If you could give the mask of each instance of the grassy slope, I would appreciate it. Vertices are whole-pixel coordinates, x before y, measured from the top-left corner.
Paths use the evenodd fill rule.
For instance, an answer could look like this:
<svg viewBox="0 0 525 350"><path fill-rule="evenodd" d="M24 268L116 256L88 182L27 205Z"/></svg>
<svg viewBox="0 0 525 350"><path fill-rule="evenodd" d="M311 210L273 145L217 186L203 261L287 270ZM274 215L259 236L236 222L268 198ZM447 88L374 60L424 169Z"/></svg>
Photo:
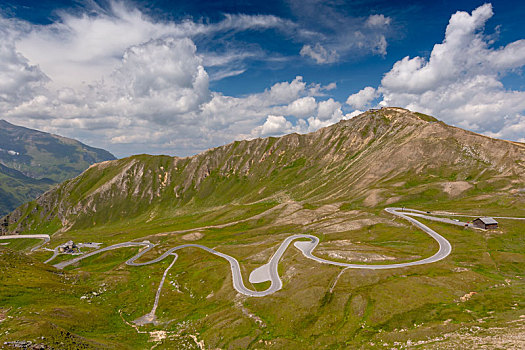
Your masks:
<svg viewBox="0 0 525 350"><path fill-rule="evenodd" d="M232 288L229 268L226 262L196 249L180 251L179 259L168 275L157 314L163 325L140 327L144 332L160 329L179 335L162 343L169 348L188 341L188 334L197 335L209 346L222 348L259 347L266 341L278 348L369 347L371 343L387 343L425 340L478 325L484 328L507 326L525 312L525 285L523 281L525 268L525 242L522 234L525 224L508 220L501 220L502 229L494 232L467 230L433 222L425 222L449 239L453 246L453 254L444 261L434 264L397 270L375 271L347 270L339 279L331 294L330 289L340 271L337 267L321 265L306 259L295 249L287 250L280 268L284 283L283 291L264 298L239 298ZM91 341L112 346L108 339L126 348L144 348L149 334L132 334L133 329L123 322L117 310L129 321L141 316L149 311L161 275L169 260L156 265L137 268L122 265L136 250L124 249L93 257L72 268L66 275L72 282L62 279L65 284L58 287L51 268L34 263L39 268L33 273L43 281L36 285L33 278L12 270L3 272L5 289L0 294L9 296L5 305L12 308L7 314L15 317L2 323L11 334L0 337L1 342L12 339L29 339L35 333L29 325L31 321L51 319L54 325ZM271 214L264 222L255 220L225 228L201 230L205 236L199 242L239 258L247 279L249 271L266 261L283 238L291 232L310 232L322 238L321 248L342 239L397 251L402 260L405 250L423 256L429 256L434 249L429 238L407 225L406 235L393 225L390 232L377 225L335 234L325 234L308 226L276 226L271 223L278 218ZM169 247L185 242L180 234L164 236L151 235L145 238L161 244L144 259L156 256ZM99 296L90 297L91 305L79 297L99 288L104 282L108 290ZM96 322L86 324L87 311L92 305L97 307ZM375 212L362 211L348 214L351 219L375 216ZM116 242L128 238L125 231L110 238ZM469 301L461 302L460 297L473 291L477 293ZM524 216L522 203L509 209ZM264 326L245 314L242 308L261 319ZM27 306L17 310L23 299ZM44 305L34 315L36 305ZM59 309L63 318L55 318ZM262 250L264 256L255 258ZM93 238L86 232L86 240ZM18 261L15 266L25 266ZM404 244L391 245L396 241Z"/></svg>
<svg viewBox="0 0 525 350"><path fill-rule="evenodd" d="M0 215L5 214L12 210L22 203L30 201L37 197L37 196L50 188L53 181L32 179L17 171L0 164Z"/></svg>
<svg viewBox="0 0 525 350"><path fill-rule="evenodd" d="M30 271L28 276L18 279L14 269L2 273L7 289L12 289L3 311L14 318L1 322L10 333L0 335L0 340L32 339L38 335L30 323L49 320L53 325L100 347L144 348L156 344L158 348L196 347L189 336L195 336L210 348L367 348L409 341L429 341L447 333L468 335L476 325L488 330L503 326L511 334L525 309L525 257L524 222L501 220L501 229L493 232L469 230L431 222L426 223L449 239L453 247L452 256L435 264L395 270L375 271L347 270L336 280L341 268L322 265L305 259L294 247L287 251L279 268L284 284L283 290L264 298L243 298L232 289L229 266L226 262L196 249L183 250L167 278L157 313L160 324L141 327L141 331L165 330L168 337L161 342L151 342L149 333L138 333L122 320L132 321L150 310L160 277L170 261L138 268L126 266L122 263L136 252L132 248L109 252L91 258L67 270L68 279L58 280L52 269L30 261L16 262ZM408 159L397 168L376 170L370 163L372 157L409 157L411 153L394 154L373 152L374 148L391 147L390 140L375 141L365 149L351 148L356 141L340 143L337 138L322 145L324 129L318 138L307 140L291 135L286 143L280 139L266 139L257 144L270 159L245 172L243 154L262 156L247 142L235 143L215 152L223 152L222 156L175 160L168 157L138 156L116 162L110 167L94 167L58 189L53 195L62 200L66 191L72 203L94 203L97 212L80 213L72 229L53 234L51 246L73 239L111 244L132 239L147 239L159 245L144 258L156 257L171 246L186 243L183 233L167 233L172 231L195 228L204 235L198 242L239 258L246 282L250 271L267 261L281 241L291 233L311 233L321 238L319 250L332 249L346 239L366 253L381 253L402 261L432 254L436 247L431 239L399 219L394 220L382 210L393 197L396 204L419 209L445 210L499 216L525 216L525 193L516 190L524 186L504 164L498 164L500 173L475 157L451 158L435 167L434 160ZM23 207L26 224L36 232L54 233L62 225L58 219L41 220L58 212L45 208L57 202L48 197L43 201ZM458 180L469 182L471 187L459 193L445 193L443 183ZM290 152L289 144L300 149L306 144L327 149L306 157ZM432 138L424 135L429 142L417 145L431 149L441 157L446 152L453 153L456 148L439 149ZM344 157L322 163L323 155L339 147L354 150L344 152ZM81 296L100 288L104 284L106 292L82 301ZM50 252L35 252L33 258L44 261ZM187 172L194 174L194 183L184 187ZM367 161L372 172L381 174L370 181L366 170ZM333 133L349 140L353 137L338 128ZM92 195L107 181L113 182L105 191ZM35 290L35 275L43 280L38 294ZM346 161L352 162L352 172L340 168ZM391 124L379 117L377 129ZM476 291L469 300L461 301L461 296ZM414 142L402 147L398 138L398 149L414 147ZM36 315L34 308L41 303L45 305ZM234 222L231 226L201 228ZM425 164L414 171L411 164ZM164 181L166 172L170 173L170 182ZM339 180L323 184L328 177ZM365 136L358 144L371 142ZM441 346L437 340L426 345ZM58 295L54 299L37 295ZM24 299L27 306L17 309ZM358 139L365 131L357 129ZM408 139L414 130L403 135Z"/></svg>

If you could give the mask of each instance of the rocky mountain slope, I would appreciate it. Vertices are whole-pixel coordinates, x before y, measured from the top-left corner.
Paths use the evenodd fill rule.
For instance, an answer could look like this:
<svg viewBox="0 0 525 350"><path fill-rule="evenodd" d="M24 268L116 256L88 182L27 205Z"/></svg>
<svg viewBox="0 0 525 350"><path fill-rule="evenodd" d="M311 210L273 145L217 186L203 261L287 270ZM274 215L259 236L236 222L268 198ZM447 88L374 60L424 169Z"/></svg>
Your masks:
<svg viewBox="0 0 525 350"><path fill-rule="evenodd" d="M10 124L6 121L0 119L0 180L0 214L5 214L25 202L33 199L53 185L76 176L89 167L92 163L116 159L112 154L104 150L85 145L75 140Z"/></svg>
<svg viewBox="0 0 525 350"><path fill-rule="evenodd" d="M494 139L444 124L429 116L399 108L384 108L380 110L371 110L356 117L305 135L292 134L277 138L273 137L246 141L238 141L186 158L140 155L93 165L79 176L60 185L33 201L16 209L9 217L9 232L41 230L52 222L53 229L79 228L116 222L140 215L167 216L179 207L211 207L234 203L249 203L270 199L322 203L344 202L352 205L369 207L382 206L409 201L429 201L451 197L480 195L486 191L516 193L525 188L525 144Z"/></svg>

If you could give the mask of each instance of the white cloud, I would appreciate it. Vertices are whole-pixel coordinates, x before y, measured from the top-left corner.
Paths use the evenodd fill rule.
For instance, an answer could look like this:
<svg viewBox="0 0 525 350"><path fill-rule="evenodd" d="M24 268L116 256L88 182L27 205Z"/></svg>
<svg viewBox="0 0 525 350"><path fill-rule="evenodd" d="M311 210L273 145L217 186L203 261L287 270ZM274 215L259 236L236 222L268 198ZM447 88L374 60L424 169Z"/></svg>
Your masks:
<svg viewBox="0 0 525 350"><path fill-rule="evenodd" d="M471 15L465 12L458 12L452 16L446 30L445 39L443 43L435 45L428 61L421 57L410 58L406 57L395 63L391 71L386 74L382 80L382 86L387 89L404 90L408 92L419 93L432 89L437 86L454 82L466 75L482 74L487 69L494 68L489 59L491 51L485 39L479 31L493 14L491 4L486 4L473 11Z"/></svg>
<svg viewBox="0 0 525 350"><path fill-rule="evenodd" d="M525 40L522 39L511 43L504 47L497 50L494 50L489 53L488 61L497 69L512 69L517 67L521 67L525 65Z"/></svg>
<svg viewBox="0 0 525 350"><path fill-rule="evenodd" d="M350 95L347 99L346 103L351 106L355 108L361 109L365 108L369 106L370 102L379 97L379 95L375 88L369 86L364 88L357 93Z"/></svg>
<svg viewBox="0 0 525 350"><path fill-rule="evenodd" d="M190 39L182 39L165 38L150 41L127 49L120 63L108 78L90 86L88 90L76 90L69 88L60 89L55 93L48 91L43 95L38 95L29 101L20 104L5 112L7 116L52 118L94 117L106 115L147 119L162 123L179 114L187 113L197 110L201 104L210 100L211 96L208 86L208 76L201 63L201 59L196 54L196 47Z"/></svg>
<svg viewBox="0 0 525 350"><path fill-rule="evenodd" d="M279 134L289 133L293 127L291 123L283 116L268 115L266 120L263 125L257 127L252 130L252 136L265 136Z"/></svg>
<svg viewBox="0 0 525 350"><path fill-rule="evenodd" d="M525 143L525 115L516 114L512 117L508 116L504 118L504 124L502 128L496 132L486 132L486 135L491 137L502 138L511 140L515 140L520 142Z"/></svg>
<svg viewBox="0 0 525 350"><path fill-rule="evenodd" d="M331 98L327 99L329 100L322 101L318 103L318 107L317 116L320 120L339 120L342 118L341 105L340 103L335 101Z"/></svg>
<svg viewBox="0 0 525 350"><path fill-rule="evenodd" d="M154 117L185 113L196 110L200 105L211 98L208 88L208 76L201 63L201 59L196 54L196 48L193 42L188 38L182 39L165 38L150 41L146 43L128 48L124 54L121 65L113 75L115 87L123 85L125 90L121 97L127 98L133 102L137 114L148 115Z"/></svg>
<svg viewBox="0 0 525 350"><path fill-rule="evenodd" d="M367 19L365 23L366 26L371 27L379 27L388 26L391 22L391 18L387 17L382 14L377 14L373 15L370 15Z"/></svg>
<svg viewBox="0 0 525 350"><path fill-rule="evenodd" d="M336 62L339 57L335 49L328 50L318 43L316 43L313 47L310 45L304 45L301 50L300 53L301 56L309 57L315 60L319 64L324 64Z"/></svg>
<svg viewBox="0 0 525 350"><path fill-rule="evenodd" d="M358 110L354 110L354 111L348 114L346 114L344 119L350 119L363 113L364 113L364 111Z"/></svg>
<svg viewBox="0 0 525 350"><path fill-rule="evenodd" d="M261 48L230 44L227 39L235 32L273 28L290 40L295 40L312 51L308 56L326 62L337 60L337 49L344 53L367 43L382 44L376 35L382 35L382 29L368 29L350 41L337 34L326 41L321 40L324 35L296 23L273 16L226 15L217 23L195 22L191 20L160 22L146 16L141 12L122 3L113 2L108 10L95 9L89 13L72 14L60 13L57 21L47 25L37 25L0 17L0 107L0 113L11 122L79 139L90 144L106 148L121 156L141 152L186 155L241 138L292 132L308 132L354 116L343 113L340 103L331 99L317 100L336 87L335 82L325 86L305 82L300 75L290 81L278 82L263 91L235 98L209 89L209 81L245 73L244 60L264 58L266 54ZM221 41L228 42L216 50L198 50L200 41L205 43ZM371 21L381 22L379 17Z"/></svg>
<svg viewBox="0 0 525 350"><path fill-rule="evenodd" d="M300 94L302 92L305 90L306 84L303 80L303 76L297 76L291 83L285 82L274 84L267 93L269 99L276 103L284 103L288 101L296 99Z"/></svg>
<svg viewBox="0 0 525 350"><path fill-rule="evenodd" d="M271 28L281 28L288 31L297 26L292 22L270 15L236 15L226 14L223 20L212 24L208 24L184 20L180 22L159 22L150 18L137 9L128 6L122 2L112 1L109 10L87 14L73 15L61 11L59 20L49 25L30 26L17 42L16 49L34 64L36 62L51 79L54 87L62 86L79 87L86 83L92 83L111 73L120 60L124 51L130 47L142 44L153 39L158 39L168 36L174 38L191 38L216 35L220 33L250 30L263 30ZM234 49L227 50L220 56L215 52L210 53L211 57L203 63L213 65L224 65L236 60L242 60L252 57L257 53Z"/></svg>
<svg viewBox="0 0 525 350"><path fill-rule="evenodd" d="M329 91L337 88L337 83L335 82L331 82L333 83L330 83L324 87L322 88L326 91Z"/></svg>
<svg viewBox="0 0 525 350"><path fill-rule="evenodd" d="M16 51L15 44L16 39L20 35L16 30L16 26L21 24L0 17L0 47L0 111L6 110L12 106L25 102L43 91L45 85L49 79L40 69L38 66L31 65L25 57Z"/></svg>
<svg viewBox="0 0 525 350"><path fill-rule="evenodd" d="M236 76L243 74L247 70L245 69L223 69L215 72L210 76L210 80L212 81L216 81L221 80L225 78Z"/></svg>
<svg viewBox="0 0 525 350"><path fill-rule="evenodd" d="M300 98L294 101L288 105L287 111L290 115L298 117L304 117L312 115L315 111L317 104L315 98L311 96Z"/></svg>
<svg viewBox="0 0 525 350"><path fill-rule="evenodd" d="M459 11L452 15L448 24L443 42L435 45L428 59L421 57L405 58L395 63L392 69L384 75L378 90L382 95L381 106L399 106L431 114L451 124L486 134L515 140L523 137L520 133L523 129L523 120L521 116L525 110L525 91L507 89L502 82L502 77L525 65L525 40L519 40L502 47L492 47L493 43L489 37L485 36L483 31L486 21L493 16L492 4L484 4L470 13ZM365 102L365 88L357 94L350 96L348 103L358 108L361 96Z"/></svg>

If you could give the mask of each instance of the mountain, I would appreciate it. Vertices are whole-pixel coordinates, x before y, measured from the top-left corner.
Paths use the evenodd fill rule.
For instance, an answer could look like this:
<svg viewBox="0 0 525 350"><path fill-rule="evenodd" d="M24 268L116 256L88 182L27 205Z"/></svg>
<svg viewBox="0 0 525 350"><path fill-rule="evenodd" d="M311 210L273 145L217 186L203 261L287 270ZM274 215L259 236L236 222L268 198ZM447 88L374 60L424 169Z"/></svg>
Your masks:
<svg viewBox="0 0 525 350"><path fill-rule="evenodd" d="M75 140L51 134L14 125L4 120L0 120L0 180L0 215L5 214L23 203L33 199L53 185L76 176L93 164L97 162L116 159L112 154L104 150L85 145Z"/></svg>
<svg viewBox="0 0 525 350"><path fill-rule="evenodd" d="M42 241L28 238L0 240L0 321L5 332L0 332L0 344L30 341L48 348L117 349L374 349L379 348L468 349L484 343L487 348L522 348L525 332L525 238L525 182L525 144L498 140L450 126L429 116L394 107L370 111L309 134L239 141L186 158L140 155L94 164L77 177L64 182L18 208L0 222L8 224L5 232L50 234L50 241L40 249L28 251ZM383 209L393 205L432 213L415 218L450 242L451 252L444 259L423 265L407 265L434 255L439 245L419 228ZM296 234L313 235L320 241L312 254L331 261L364 265L409 263L386 269L347 268L312 260L297 249L309 243L294 241L284 251L277 248ZM261 292L270 289L270 282L250 279L252 272L276 267L283 288L267 296L253 297L234 289L232 276L241 276L247 289ZM466 228L463 223L490 214L500 223L496 230ZM64 242L78 247L57 257ZM138 253L143 254L133 266L125 263ZM239 265L230 265L223 254L235 258ZM282 252L278 266L267 263ZM49 265L69 263L61 271ZM212 248L219 256L195 245ZM28 256L12 252L26 250Z"/></svg>
<svg viewBox="0 0 525 350"><path fill-rule="evenodd" d="M34 179L27 176L16 170L12 169L0 164L0 213L7 213L23 203L32 200L50 188L54 183L51 179Z"/></svg>
<svg viewBox="0 0 525 350"><path fill-rule="evenodd" d="M113 155L105 150L88 146L76 140L23 127L14 125L4 120L0 120L0 163L23 173L29 177L38 179L46 177L58 183L78 175L92 164L103 161L116 159Z"/></svg>
<svg viewBox="0 0 525 350"><path fill-rule="evenodd" d="M494 139L447 125L429 116L399 108L384 108L370 111L353 118L305 135L292 134L277 138L273 137L246 141L238 141L186 158L142 155L96 164L77 177L67 181L30 203L23 205L11 214L10 230L37 230L53 221L63 230L85 228L124 221L143 215L151 215L157 218L172 216L174 210L182 208L209 208L236 203L240 204L268 200L287 200L320 203L344 203L348 206L381 207L391 204L417 201L423 203L435 200L479 195L487 191L507 194L518 191L525 186L525 144Z"/></svg>

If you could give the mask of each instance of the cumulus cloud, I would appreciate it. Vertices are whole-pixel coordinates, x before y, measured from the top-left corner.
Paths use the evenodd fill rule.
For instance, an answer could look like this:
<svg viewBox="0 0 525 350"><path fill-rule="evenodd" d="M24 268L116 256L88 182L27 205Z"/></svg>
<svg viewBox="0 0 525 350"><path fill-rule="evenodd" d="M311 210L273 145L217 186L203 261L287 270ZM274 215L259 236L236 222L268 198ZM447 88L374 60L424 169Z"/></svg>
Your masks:
<svg viewBox="0 0 525 350"><path fill-rule="evenodd" d="M315 44L323 36L296 23L273 16L225 15L223 19L213 23L189 20L159 22L122 3L114 2L107 11L96 8L91 12L71 14L63 12L55 23L41 25L0 17L0 112L3 117L14 123L76 138L97 146L107 148L120 156L141 152L186 155L238 139L269 135L281 135L288 132L309 132L354 115L344 114L340 103L324 95L336 87L335 83L323 85L305 82L300 75L289 81L278 82L263 91L239 97L228 96L210 89L209 82L245 72L243 61L266 56L261 48L224 45L213 52L199 50L199 42L219 42L240 31L273 29L321 53L320 59L328 61L336 59L334 47L325 49L327 54L323 54L324 44Z"/></svg>
<svg viewBox="0 0 525 350"><path fill-rule="evenodd" d="M117 115L130 118L139 117L163 122L167 118L197 110L201 104L210 100L211 96L208 86L208 76L201 63L201 59L196 54L196 47L190 39L163 38L163 39L151 40L143 44L130 47L124 53L120 63L109 77L90 86L88 90L76 90L69 88L60 89L55 92L47 90L45 95L38 95L25 103L21 103L5 112L9 116L19 116L30 115L34 118L40 115L44 118L53 117L63 118L84 116Z"/></svg>
<svg viewBox="0 0 525 350"><path fill-rule="evenodd" d="M331 98L327 99L329 100L322 101L318 103L318 107L317 116L320 120L337 120L342 119L341 103L337 102Z"/></svg>
<svg viewBox="0 0 525 350"><path fill-rule="evenodd" d="M122 96L133 102L137 115L149 116L156 118L176 115L192 111L211 98L208 86L208 76L201 63L201 59L196 54L196 47L189 38L181 39L166 38L149 41L146 43L128 48L124 54L121 65L113 75L116 86L123 86L124 90Z"/></svg>
<svg viewBox="0 0 525 350"><path fill-rule="evenodd" d="M358 109L362 109L369 106L371 101L379 97L379 95L375 88L369 86L364 88L357 93L350 95L347 99L346 103L351 106Z"/></svg>
<svg viewBox="0 0 525 350"><path fill-rule="evenodd" d="M131 7L122 2L112 1L108 10L93 8L89 13L75 14L60 11L58 20L52 24L39 26L30 26L17 42L17 49L31 62L37 62L41 68L52 80L53 86L63 86L78 87L85 83L90 83L111 73L120 60L123 52L129 47L167 36L180 39L189 38L194 41L198 38L212 38L215 43L223 35L249 30L264 30L273 28L292 35L297 25L291 21L270 15L225 14L223 19L215 23L205 23L188 19L177 22L167 22L155 21L136 8ZM232 47L231 42L220 56L216 49L209 53L211 59L205 59L204 64L210 63L210 66L221 66L229 64L234 60L238 62L256 56L260 57L264 54L258 50L250 52L243 48ZM203 53L204 57L208 55L207 51Z"/></svg>
<svg viewBox="0 0 525 350"><path fill-rule="evenodd" d="M500 47L494 47L493 39L484 34L484 27L488 19L493 16L492 4L485 4L470 12L459 11L452 15L447 26L443 42L435 45L428 59L424 57L406 57L395 63L390 71L385 74L377 90L372 87L367 87L355 94L349 96L347 103L356 108L364 108L375 98L382 96L380 106L399 106L433 115L451 124L497 137L518 140L523 138L523 116L525 109L525 91L506 89L501 78L525 66L525 40L519 40Z"/></svg>
<svg viewBox="0 0 525 350"><path fill-rule="evenodd" d="M0 17L0 36L3 38L0 41L0 111L27 101L42 92L49 79L36 65L31 65L25 57L16 51L15 42L18 38L20 34L16 29L17 25L24 25L15 21L5 19Z"/></svg>
<svg viewBox="0 0 525 350"><path fill-rule="evenodd" d="M268 115L263 125L257 127L252 130L252 135L257 136L266 136L270 135L279 134L289 133L293 127L291 122L290 122L283 116Z"/></svg>
<svg viewBox="0 0 525 350"><path fill-rule="evenodd" d="M291 132L297 132L301 133L314 131L321 127L326 126L350 117L343 114L340 104L332 99L324 101L317 101L316 97L322 96L321 90L325 89L315 84L308 84L299 76L292 81L277 83L263 92L240 98L233 97L215 93L211 101L202 105L202 115L209 127L237 135L236 138L247 138L272 135L276 136ZM293 117L294 121L286 117ZM250 132L246 132L249 125Z"/></svg>
<svg viewBox="0 0 525 350"><path fill-rule="evenodd" d="M312 115L317 107L317 103L314 97L310 96L306 97L300 98L296 100L289 104L287 110L290 115L298 117L304 117Z"/></svg>
<svg viewBox="0 0 525 350"><path fill-rule="evenodd" d="M496 132L489 132L491 131L485 133L487 136L499 138L504 138L521 142L525 144L525 115L517 114L513 116L506 116L504 119L504 123L500 130Z"/></svg>

